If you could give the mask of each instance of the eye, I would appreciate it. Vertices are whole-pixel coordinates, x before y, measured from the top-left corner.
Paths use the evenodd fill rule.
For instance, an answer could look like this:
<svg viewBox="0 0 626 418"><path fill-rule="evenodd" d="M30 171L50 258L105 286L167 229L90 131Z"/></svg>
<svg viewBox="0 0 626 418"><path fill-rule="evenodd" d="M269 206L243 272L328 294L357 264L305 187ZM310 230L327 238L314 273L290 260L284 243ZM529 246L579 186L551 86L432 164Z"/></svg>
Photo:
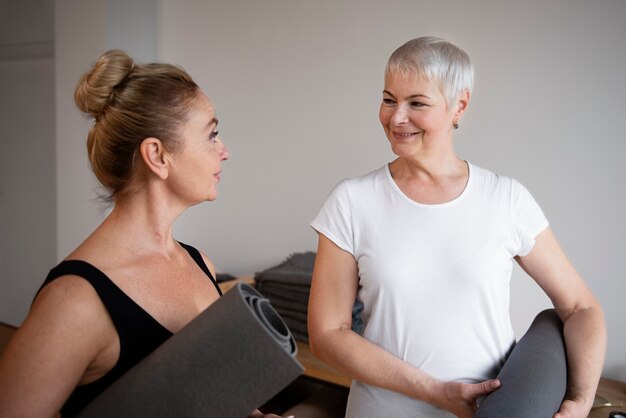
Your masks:
<svg viewBox="0 0 626 418"><path fill-rule="evenodd" d="M419 108L427 106L425 103L420 102L416 101L412 101L411 103L410 101L410 106L414 108Z"/></svg>
<svg viewBox="0 0 626 418"><path fill-rule="evenodd" d="M219 135L219 131L212 131L209 136L209 138L211 141L215 140L215 138Z"/></svg>
<svg viewBox="0 0 626 418"><path fill-rule="evenodd" d="M387 98L383 98L382 101L383 105L387 106L391 106L395 104L395 101L393 99Z"/></svg>

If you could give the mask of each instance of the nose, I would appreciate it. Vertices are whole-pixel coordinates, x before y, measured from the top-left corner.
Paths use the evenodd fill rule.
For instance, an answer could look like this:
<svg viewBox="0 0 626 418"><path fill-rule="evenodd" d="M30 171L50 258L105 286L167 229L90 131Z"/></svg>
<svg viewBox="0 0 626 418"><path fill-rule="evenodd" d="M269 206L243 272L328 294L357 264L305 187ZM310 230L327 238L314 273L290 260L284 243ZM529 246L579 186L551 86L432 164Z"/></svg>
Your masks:
<svg viewBox="0 0 626 418"><path fill-rule="evenodd" d="M220 140L222 147L220 152L220 156L221 160L228 160L230 156L230 153L228 148L224 142Z"/></svg>
<svg viewBox="0 0 626 418"><path fill-rule="evenodd" d="M406 106L397 106L394 110L391 116L391 120L392 124L397 125L402 124L408 122L408 113L405 107Z"/></svg>

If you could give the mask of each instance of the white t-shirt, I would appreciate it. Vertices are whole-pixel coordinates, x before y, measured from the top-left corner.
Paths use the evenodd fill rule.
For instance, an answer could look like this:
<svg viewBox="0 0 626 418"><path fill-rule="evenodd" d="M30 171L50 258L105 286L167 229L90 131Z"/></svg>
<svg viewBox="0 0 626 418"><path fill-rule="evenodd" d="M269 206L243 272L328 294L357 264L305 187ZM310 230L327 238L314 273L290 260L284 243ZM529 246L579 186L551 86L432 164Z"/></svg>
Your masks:
<svg viewBox="0 0 626 418"><path fill-rule="evenodd" d="M515 342L509 315L509 285L514 257L527 255L534 245L536 236L548 226L548 221L530 193L519 182L469 164L469 180L462 194L451 202L430 205L417 203L406 196L392 179L388 164L363 176L342 181L332 191L311 226L356 258L360 288L358 296L363 303L364 337L436 378L474 383L495 377ZM356 418L377 417L453 417L449 413L403 395L355 381L351 388L346 416Z"/></svg>

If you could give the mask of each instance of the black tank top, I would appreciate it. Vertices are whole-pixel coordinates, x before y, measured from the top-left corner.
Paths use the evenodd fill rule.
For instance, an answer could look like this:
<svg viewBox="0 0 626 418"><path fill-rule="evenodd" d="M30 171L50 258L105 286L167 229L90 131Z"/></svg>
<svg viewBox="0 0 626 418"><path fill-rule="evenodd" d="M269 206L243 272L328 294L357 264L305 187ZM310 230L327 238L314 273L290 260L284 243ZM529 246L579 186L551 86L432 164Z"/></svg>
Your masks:
<svg viewBox="0 0 626 418"><path fill-rule="evenodd" d="M61 413L63 418L74 416L99 394L121 376L165 341L174 335L130 298L101 271L89 263L79 260L68 260L62 262L50 271L41 288L61 276L68 275L74 275L82 277L93 286L108 312L119 336L120 350L118 361L111 370L99 379L88 384L77 386L62 408ZM193 247L180 243L210 279L221 297L221 291L198 250Z"/></svg>

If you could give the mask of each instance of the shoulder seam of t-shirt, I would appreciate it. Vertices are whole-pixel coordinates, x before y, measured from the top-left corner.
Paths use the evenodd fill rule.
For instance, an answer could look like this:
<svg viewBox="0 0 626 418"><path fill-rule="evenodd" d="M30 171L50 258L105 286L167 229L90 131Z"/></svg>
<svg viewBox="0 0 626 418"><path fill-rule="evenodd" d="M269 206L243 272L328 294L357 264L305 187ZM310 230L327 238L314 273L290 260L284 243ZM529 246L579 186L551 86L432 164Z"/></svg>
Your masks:
<svg viewBox="0 0 626 418"><path fill-rule="evenodd" d="M352 234L351 241L349 244L350 248L350 253L353 254L355 250L354 233L355 229L353 212L352 203L351 192L347 182L344 182L344 186L346 190L348 207L349 212L349 216L351 227Z"/></svg>
<svg viewBox="0 0 626 418"><path fill-rule="evenodd" d="M354 250L351 248L334 234L332 233L326 228L318 224L318 223L314 221L310 224L312 228L325 236L341 249L349 253L354 255L353 252Z"/></svg>
<svg viewBox="0 0 626 418"><path fill-rule="evenodd" d="M512 225L516 225L513 218L514 214L513 212L517 210L514 200L524 191L534 200L534 196L532 194L521 182L514 178L510 177L506 177L510 183L510 197L509 201L510 207L509 211ZM536 237L549 226L549 221L543 213L543 221L538 224L533 228L528 231L528 236L530 239L528 243L522 247L518 249L518 254L516 255L523 257L530 254L536 243ZM535 202L541 211L541 208L536 200ZM516 195L515 188L519 189Z"/></svg>

